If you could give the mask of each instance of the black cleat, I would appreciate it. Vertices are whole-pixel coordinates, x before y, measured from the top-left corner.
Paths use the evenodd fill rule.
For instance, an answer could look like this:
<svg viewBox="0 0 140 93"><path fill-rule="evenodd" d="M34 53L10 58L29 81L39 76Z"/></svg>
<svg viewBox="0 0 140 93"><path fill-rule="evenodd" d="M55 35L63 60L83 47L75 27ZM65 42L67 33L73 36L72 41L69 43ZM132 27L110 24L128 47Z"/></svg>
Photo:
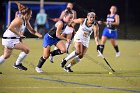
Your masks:
<svg viewBox="0 0 140 93"><path fill-rule="evenodd" d="M66 67L65 65L64 70L64 71L69 72L73 72L70 67Z"/></svg>
<svg viewBox="0 0 140 93"><path fill-rule="evenodd" d="M3 73L1 72L0 72L1 75Z"/></svg>
<svg viewBox="0 0 140 93"><path fill-rule="evenodd" d="M67 62L67 61L63 59L60 65L61 65L62 69L64 67Z"/></svg>
<svg viewBox="0 0 140 93"><path fill-rule="evenodd" d="M28 69L21 64L23 63L18 64L20 65L13 64L15 65L13 66L15 69L24 70L26 71Z"/></svg>

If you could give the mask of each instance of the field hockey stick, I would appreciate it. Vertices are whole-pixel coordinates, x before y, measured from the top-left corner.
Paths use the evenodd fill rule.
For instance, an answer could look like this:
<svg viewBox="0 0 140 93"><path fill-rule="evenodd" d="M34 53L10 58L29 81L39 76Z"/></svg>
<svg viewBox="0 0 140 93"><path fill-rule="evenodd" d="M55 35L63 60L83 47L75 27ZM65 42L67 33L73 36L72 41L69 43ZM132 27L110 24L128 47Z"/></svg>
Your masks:
<svg viewBox="0 0 140 93"><path fill-rule="evenodd" d="M103 58L106 63L110 68L114 73L116 71L114 70L106 59L100 51L98 50L99 55Z"/></svg>
<svg viewBox="0 0 140 93"><path fill-rule="evenodd" d="M67 53L68 55L68 50L71 44L72 40L74 37L75 33L75 29L73 29L72 36L70 40L71 40L68 44L67 49Z"/></svg>

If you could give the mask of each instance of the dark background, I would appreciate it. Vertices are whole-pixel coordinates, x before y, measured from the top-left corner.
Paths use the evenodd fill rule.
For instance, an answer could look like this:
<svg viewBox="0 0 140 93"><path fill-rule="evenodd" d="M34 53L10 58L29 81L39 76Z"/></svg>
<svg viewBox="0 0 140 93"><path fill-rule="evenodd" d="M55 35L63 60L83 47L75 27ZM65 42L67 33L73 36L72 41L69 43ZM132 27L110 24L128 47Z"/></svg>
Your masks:
<svg viewBox="0 0 140 93"><path fill-rule="evenodd" d="M117 12L120 16L120 25L118 29L119 29L119 38L122 39L140 39L140 11L139 7L140 5L139 0L45 0L43 1L47 1L66 2L72 2L74 5L74 10L78 11L77 12L78 17L86 17L86 13L92 9L92 11L94 10L97 16L97 20L104 20L106 19L106 15L109 13L109 9L111 5L116 5L118 8L118 12ZM5 3L9 1L7 0L3 0L5 1L0 1L0 31L1 35L4 31L5 29L5 16L6 18L5 12L6 14L5 7ZM102 33L102 31L103 27L101 26L100 32ZM36 1L34 0L29 0L32 1ZM38 1L40 0L35 0Z"/></svg>

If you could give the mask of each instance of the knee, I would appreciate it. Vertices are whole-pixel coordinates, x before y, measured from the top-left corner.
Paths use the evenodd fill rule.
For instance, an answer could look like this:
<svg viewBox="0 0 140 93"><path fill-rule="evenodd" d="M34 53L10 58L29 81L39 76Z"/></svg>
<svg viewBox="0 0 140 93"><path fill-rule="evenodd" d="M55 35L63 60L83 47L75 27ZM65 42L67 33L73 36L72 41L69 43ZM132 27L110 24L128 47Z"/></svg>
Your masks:
<svg viewBox="0 0 140 93"><path fill-rule="evenodd" d="M76 49L76 54L79 55L81 54L81 51L77 50Z"/></svg>
<svg viewBox="0 0 140 93"><path fill-rule="evenodd" d="M45 54L44 56L43 54L43 59L46 59L44 60L48 59L50 54Z"/></svg>
<svg viewBox="0 0 140 93"><path fill-rule="evenodd" d="M29 54L30 51L29 48L25 48L24 51L26 54Z"/></svg>
<svg viewBox="0 0 140 93"><path fill-rule="evenodd" d="M84 55L82 53L81 55L80 53L79 58L82 59Z"/></svg>
<svg viewBox="0 0 140 93"><path fill-rule="evenodd" d="M48 59L49 56L47 55L48 56L43 56L43 59L46 59L44 60Z"/></svg>
<svg viewBox="0 0 140 93"><path fill-rule="evenodd" d="M8 55L3 55L4 59L8 59L11 55L10 54Z"/></svg>
<svg viewBox="0 0 140 93"><path fill-rule="evenodd" d="M66 49L61 49L62 54L63 53L66 53Z"/></svg>

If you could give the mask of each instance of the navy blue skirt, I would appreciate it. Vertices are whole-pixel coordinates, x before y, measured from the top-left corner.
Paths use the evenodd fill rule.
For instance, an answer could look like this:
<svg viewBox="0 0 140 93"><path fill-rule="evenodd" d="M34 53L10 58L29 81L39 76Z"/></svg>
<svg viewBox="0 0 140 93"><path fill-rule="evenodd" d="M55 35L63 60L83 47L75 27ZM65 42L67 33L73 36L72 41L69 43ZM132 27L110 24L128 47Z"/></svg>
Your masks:
<svg viewBox="0 0 140 93"><path fill-rule="evenodd" d="M50 36L47 34L46 34L43 39L43 47L45 47L55 45L61 40L58 38L54 38Z"/></svg>

